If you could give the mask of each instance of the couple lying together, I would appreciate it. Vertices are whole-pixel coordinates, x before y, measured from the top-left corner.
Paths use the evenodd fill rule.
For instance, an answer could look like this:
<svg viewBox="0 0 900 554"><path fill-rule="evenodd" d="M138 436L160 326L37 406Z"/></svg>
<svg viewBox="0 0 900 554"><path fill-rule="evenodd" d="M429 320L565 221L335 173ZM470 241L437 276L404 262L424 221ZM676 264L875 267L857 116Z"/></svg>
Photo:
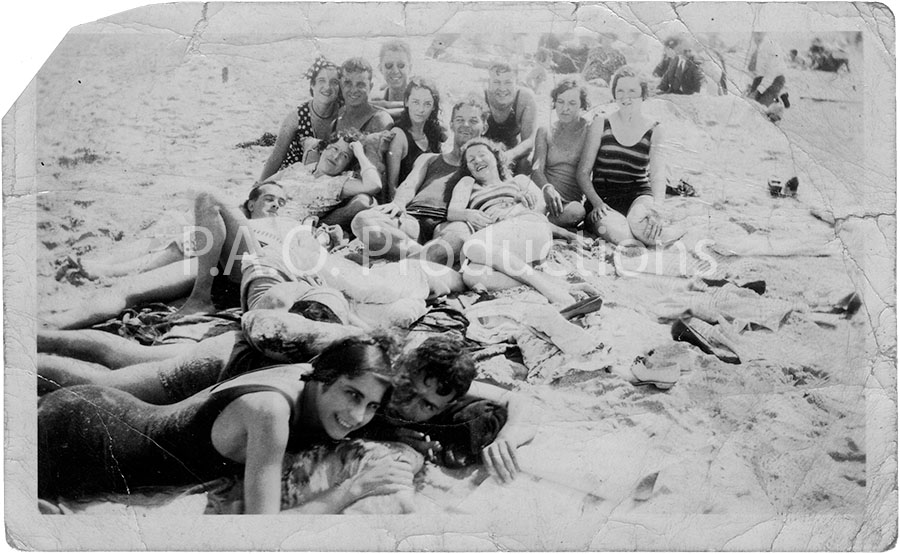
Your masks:
<svg viewBox="0 0 900 554"><path fill-rule="evenodd" d="M451 333L432 336L396 359L391 338L304 317L293 310L309 313L312 302L288 312L273 312L279 324L299 326L297 346L314 355L309 363L266 366L263 354L222 356L223 339L211 344L144 347L100 331L53 331L39 338L43 350L131 360L152 359L141 364L101 371L94 365L72 359L68 367L61 363L54 374L67 382L52 382L43 373L41 381L58 389L41 396L38 406L38 494L44 509L58 501L114 492L132 494L148 487L174 487L203 484L222 477L242 478L242 492L233 513L276 513L285 509L299 513L339 513L365 497L392 495L403 512L415 509L413 477L426 459L456 468L480 461L504 483L519 473L516 448L531 439L532 431L519 424L522 402L501 389L472 381L476 368L461 336ZM313 487L311 460L303 454L318 446L337 454L341 467L331 468L327 484ZM223 342L266 341L266 309L245 315L243 338L227 336ZM403 442L386 444L343 440L350 437ZM324 345L324 340L345 335ZM98 383L65 386L77 382Z"/></svg>

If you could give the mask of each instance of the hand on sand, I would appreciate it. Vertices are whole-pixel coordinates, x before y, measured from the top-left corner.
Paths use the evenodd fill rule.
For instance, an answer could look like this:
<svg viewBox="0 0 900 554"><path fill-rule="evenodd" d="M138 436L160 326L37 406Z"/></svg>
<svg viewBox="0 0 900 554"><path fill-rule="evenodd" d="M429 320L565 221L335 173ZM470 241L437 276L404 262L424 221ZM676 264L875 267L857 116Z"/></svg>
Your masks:
<svg viewBox="0 0 900 554"><path fill-rule="evenodd" d="M361 469L346 481L346 490L353 501L370 496L391 494L413 490L413 482L414 474L410 462L388 458L380 458L375 460L363 459Z"/></svg>
<svg viewBox="0 0 900 554"><path fill-rule="evenodd" d="M485 467L491 475L496 476L503 483L511 482L521 470L516 457L516 447L506 439L499 438L482 450L482 460Z"/></svg>
<svg viewBox="0 0 900 554"><path fill-rule="evenodd" d="M558 217L562 212L564 207L562 197L553 185L543 187L543 195L549 214L554 217Z"/></svg>
<svg viewBox="0 0 900 554"><path fill-rule="evenodd" d="M411 447L424 456L427 461L436 462L438 453L439 454L443 451L443 447L440 442L431 440L430 436L420 432L404 428L399 428L395 431L397 440L406 444Z"/></svg>

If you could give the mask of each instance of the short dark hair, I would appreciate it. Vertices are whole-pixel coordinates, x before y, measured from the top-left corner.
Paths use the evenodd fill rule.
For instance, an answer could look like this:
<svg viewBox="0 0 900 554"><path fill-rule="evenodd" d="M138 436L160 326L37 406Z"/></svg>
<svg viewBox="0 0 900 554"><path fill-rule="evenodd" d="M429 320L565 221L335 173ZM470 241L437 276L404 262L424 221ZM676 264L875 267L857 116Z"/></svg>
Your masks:
<svg viewBox="0 0 900 554"><path fill-rule="evenodd" d="M455 332L448 332L430 337L401 357L396 364L407 376L419 375L425 380L434 379L438 385L436 393L443 396L453 393L455 398L461 397L467 393L476 374L475 363L461 335Z"/></svg>
<svg viewBox="0 0 900 554"><path fill-rule="evenodd" d="M359 57L356 57L345 60L341 66L341 75L343 76L349 73L367 72L370 80L373 78L373 69L370 63L363 58Z"/></svg>
<svg viewBox="0 0 900 554"><path fill-rule="evenodd" d="M467 106L476 107L480 111L483 123L486 123L489 114L489 110L485 102L479 94L472 93L467 95L465 99L455 104L451 111L451 122L460 108Z"/></svg>
<svg viewBox="0 0 900 554"><path fill-rule="evenodd" d="M552 110L559 96L560 95L572 89L578 89L581 107L582 110L587 110L590 106L587 97L587 91L584 85L573 79L564 79L558 83L556 87L551 92L551 97L553 104L550 106Z"/></svg>
<svg viewBox="0 0 900 554"><path fill-rule="evenodd" d="M284 186L273 180L267 180L267 181L256 183L251 187L248 197L241 206L245 216L249 218L250 216L249 202L257 200L261 195L262 187L266 185L274 185L280 187L284 193Z"/></svg>
<svg viewBox="0 0 900 554"><path fill-rule="evenodd" d="M328 387L342 377L354 379L368 372L373 372L392 380L399 373L391 361L393 351L396 349L396 341L391 333L378 332L368 335L348 337L334 342L327 346L310 362L314 370L306 380L319 382Z"/></svg>

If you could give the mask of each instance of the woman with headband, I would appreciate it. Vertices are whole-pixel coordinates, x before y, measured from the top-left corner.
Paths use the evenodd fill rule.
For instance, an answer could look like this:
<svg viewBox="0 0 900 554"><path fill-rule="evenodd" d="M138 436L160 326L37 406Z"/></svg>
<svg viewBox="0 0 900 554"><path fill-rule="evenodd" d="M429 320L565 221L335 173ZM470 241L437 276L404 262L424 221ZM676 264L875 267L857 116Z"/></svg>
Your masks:
<svg viewBox="0 0 900 554"><path fill-rule="evenodd" d="M304 156L318 146L320 140L327 139L331 134L331 130L337 117L340 103L340 68L320 55L307 72L305 76L309 79L311 99L287 115L279 131L275 146L260 175L259 182L263 182L282 168L297 163L305 163Z"/></svg>

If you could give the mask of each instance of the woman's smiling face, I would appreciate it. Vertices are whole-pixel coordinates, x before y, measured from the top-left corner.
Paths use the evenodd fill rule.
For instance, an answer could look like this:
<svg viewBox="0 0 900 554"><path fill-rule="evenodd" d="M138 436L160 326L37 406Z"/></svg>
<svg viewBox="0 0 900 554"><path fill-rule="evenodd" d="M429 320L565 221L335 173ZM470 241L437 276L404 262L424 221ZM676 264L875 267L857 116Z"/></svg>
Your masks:
<svg viewBox="0 0 900 554"><path fill-rule="evenodd" d="M337 100L340 90L340 82L338 76L338 69L329 67L320 70L315 79L313 85L313 98L318 101L324 104L330 104Z"/></svg>
<svg viewBox="0 0 900 554"><path fill-rule="evenodd" d="M344 139L340 139L328 145L322 153L318 164L320 171L325 174L331 176L337 175L344 171L349 165L353 157L350 145Z"/></svg>
<svg viewBox="0 0 900 554"><path fill-rule="evenodd" d="M381 404L390 384L386 379L369 371L353 379L342 376L330 385L321 385L317 403L317 413L323 429L332 439L341 439L366 425L374 416Z"/></svg>
<svg viewBox="0 0 900 554"><path fill-rule="evenodd" d="M636 77L624 76L617 80L615 88L615 99L617 104L621 107L625 107L633 105L639 105L642 101L642 89L640 80Z"/></svg>
<svg viewBox="0 0 900 554"><path fill-rule="evenodd" d="M499 175L497 165L497 161L492 151L485 145L481 144L477 144L470 147L466 150L465 156L467 167L470 173L477 182L482 183L495 179L499 179Z"/></svg>

